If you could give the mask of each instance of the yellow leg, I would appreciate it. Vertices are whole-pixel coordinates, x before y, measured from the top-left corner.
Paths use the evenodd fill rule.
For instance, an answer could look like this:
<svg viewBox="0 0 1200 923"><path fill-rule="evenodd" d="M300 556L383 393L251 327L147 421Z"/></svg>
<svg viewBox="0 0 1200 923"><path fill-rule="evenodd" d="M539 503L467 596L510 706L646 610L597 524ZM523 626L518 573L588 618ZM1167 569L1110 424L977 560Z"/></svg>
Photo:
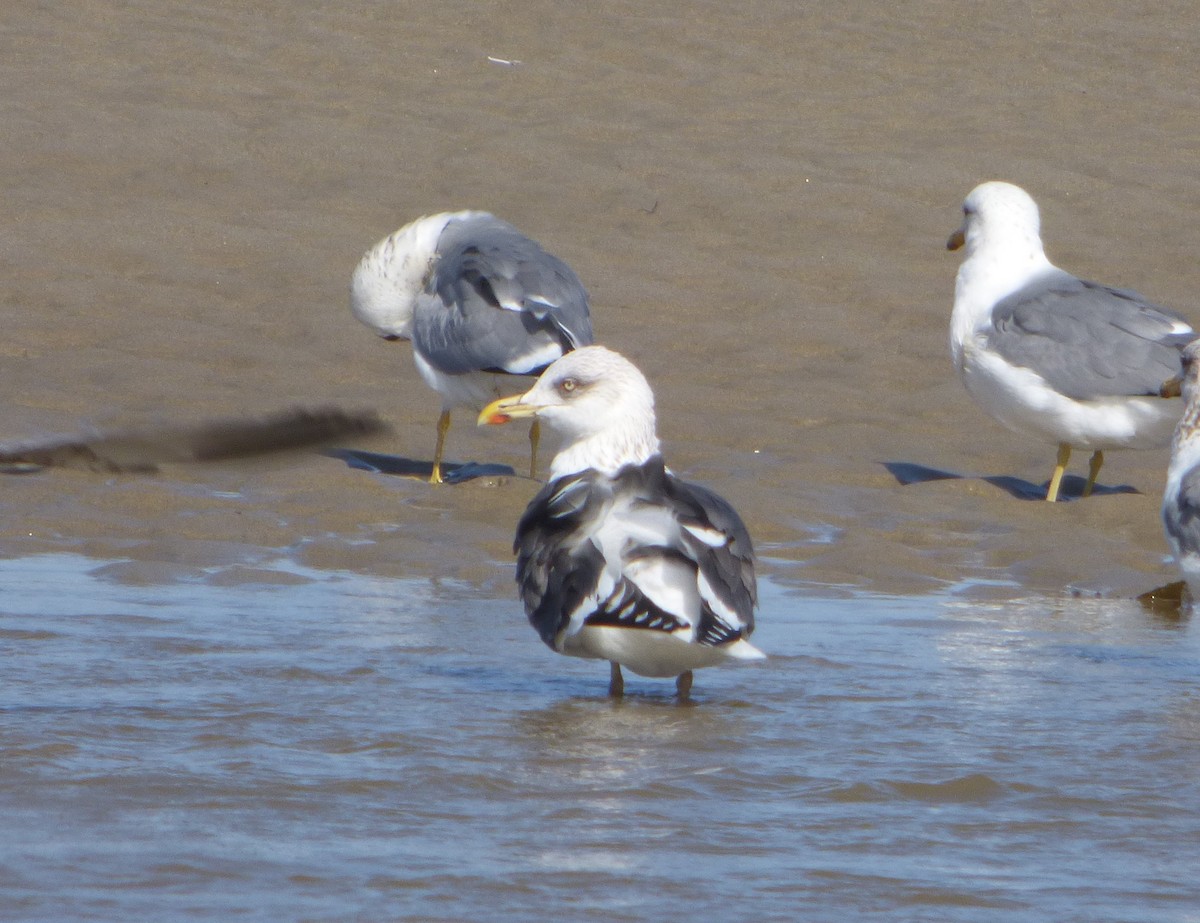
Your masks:
<svg viewBox="0 0 1200 923"><path fill-rule="evenodd" d="M693 674L690 670L678 676L676 681L677 695L680 700L688 700L693 680Z"/></svg>
<svg viewBox="0 0 1200 923"><path fill-rule="evenodd" d="M610 679L609 696L616 698L622 697L624 692L624 684L620 666L617 662L613 661L610 664Z"/></svg>
<svg viewBox="0 0 1200 923"><path fill-rule="evenodd" d="M1092 492L1103 462L1103 452L1097 449L1092 456L1089 465L1089 475L1081 496L1086 497L1090 496Z"/></svg>
<svg viewBox="0 0 1200 923"><path fill-rule="evenodd" d="M442 484L441 465L446 435L450 425L451 415L449 410L442 410L437 426L437 439L431 475L429 483L434 484Z"/></svg>
<svg viewBox="0 0 1200 923"><path fill-rule="evenodd" d="M536 419L532 423L529 433L529 439L531 448L530 463L530 479L536 479L536 466L537 454L540 438L540 422Z"/></svg>
<svg viewBox="0 0 1200 923"><path fill-rule="evenodd" d="M1054 503L1057 499L1061 482L1063 476L1071 454L1071 448L1067 443L1063 443L1058 446L1057 461L1047 492L1046 501Z"/></svg>

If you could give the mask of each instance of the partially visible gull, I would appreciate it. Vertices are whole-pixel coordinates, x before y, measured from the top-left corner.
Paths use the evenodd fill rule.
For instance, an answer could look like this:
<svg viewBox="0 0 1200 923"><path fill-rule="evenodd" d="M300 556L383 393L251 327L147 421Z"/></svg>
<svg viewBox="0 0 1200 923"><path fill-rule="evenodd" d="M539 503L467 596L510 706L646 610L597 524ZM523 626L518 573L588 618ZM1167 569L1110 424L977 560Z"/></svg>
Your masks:
<svg viewBox="0 0 1200 923"><path fill-rule="evenodd" d="M1200 599L1200 340L1189 345L1182 353L1183 370L1181 382L1185 408L1174 435L1161 512L1166 535L1178 565L1194 599Z"/></svg>
<svg viewBox="0 0 1200 923"><path fill-rule="evenodd" d="M597 345L573 352L551 365L528 393L492 402L479 416L480 425L530 417L543 421L561 440L548 483L529 504L516 529L517 580L529 620L548 646L562 654L611 661L610 695L623 694L622 665L638 675L676 678L680 698L688 696L693 670L730 660L756 660L765 656L747 641L753 629L756 588L752 542L739 516L728 503L706 488L682 481L665 468L656 431L653 393L640 371L621 355Z"/></svg>
<svg viewBox="0 0 1200 923"><path fill-rule="evenodd" d="M482 211L462 211L421 217L380 241L365 254L354 272L351 285L351 309L356 317L386 339L412 340L415 364L426 383L443 397L431 481L441 483L441 463L452 408L464 405L476 410L510 388L499 383L502 375L536 375L565 353L593 342L587 293L571 268L506 222ZM530 477L535 475L538 434L536 422L530 433L531 450Z"/></svg>
<svg viewBox="0 0 1200 923"><path fill-rule="evenodd" d="M973 189L963 204L964 223L946 244L952 251L966 244L966 257L958 272L949 343L954 365L970 396L991 415L1013 430L1058 444L1058 456L1045 499L1055 501L1072 447L1093 451L1083 497L1091 494L1106 450L1166 446L1180 414L1179 403L1160 397L1160 384L1179 372L1180 350L1197 335L1182 315L1151 304L1134 292L1083 281L1054 266L1043 253L1038 206L1024 190L1007 182L987 182Z"/></svg>

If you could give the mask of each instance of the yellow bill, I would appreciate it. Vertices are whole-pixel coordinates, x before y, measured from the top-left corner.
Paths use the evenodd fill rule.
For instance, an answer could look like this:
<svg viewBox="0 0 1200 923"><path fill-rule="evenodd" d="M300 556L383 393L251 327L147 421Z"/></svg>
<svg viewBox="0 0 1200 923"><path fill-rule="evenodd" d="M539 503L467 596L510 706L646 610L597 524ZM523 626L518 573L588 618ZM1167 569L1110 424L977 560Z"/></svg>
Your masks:
<svg viewBox="0 0 1200 923"><path fill-rule="evenodd" d="M477 419L477 425L499 425L507 423L514 419L534 417L539 409L537 405L522 403L523 394L499 398L487 405L480 413Z"/></svg>

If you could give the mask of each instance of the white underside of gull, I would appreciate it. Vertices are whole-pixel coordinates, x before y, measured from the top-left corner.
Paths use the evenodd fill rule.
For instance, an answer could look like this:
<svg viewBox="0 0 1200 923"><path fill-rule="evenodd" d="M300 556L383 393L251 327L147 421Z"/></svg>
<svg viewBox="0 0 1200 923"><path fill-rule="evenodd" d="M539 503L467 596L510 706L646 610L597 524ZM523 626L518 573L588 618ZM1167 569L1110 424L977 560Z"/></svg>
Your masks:
<svg viewBox="0 0 1200 923"><path fill-rule="evenodd" d="M673 634L608 626L586 626L577 633L565 638L562 653L572 656L613 661L641 676L665 678L677 676L687 671L716 665L729 660L762 660L766 655L744 640L720 646L701 645Z"/></svg>
<svg viewBox="0 0 1200 923"><path fill-rule="evenodd" d="M1093 400L1075 400L1051 388L1041 376L1029 369L1012 365L996 353L985 349L982 336L973 336L963 343L960 352L959 375L969 394L985 411L1012 430L1037 437L1052 443L1066 443L1076 448L1092 450L1123 449L1146 449L1164 446L1169 442L1180 412L1177 402L1151 397L1117 397Z"/></svg>
<svg viewBox="0 0 1200 923"><path fill-rule="evenodd" d="M478 411L490 402L514 390L514 381L511 375L488 372L472 372L450 375L435 369L414 347L414 364L425 383L440 394L444 412L459 407L468 407Z"/></svg>

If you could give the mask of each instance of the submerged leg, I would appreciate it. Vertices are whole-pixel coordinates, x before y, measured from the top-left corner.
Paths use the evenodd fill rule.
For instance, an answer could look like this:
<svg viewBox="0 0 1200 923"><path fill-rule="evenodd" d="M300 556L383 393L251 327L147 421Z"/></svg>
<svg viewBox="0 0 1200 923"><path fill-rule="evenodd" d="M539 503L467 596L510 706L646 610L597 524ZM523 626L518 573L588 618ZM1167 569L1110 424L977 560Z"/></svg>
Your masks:
<svg viewBox="0 0 1200 923"><path fill-rule="evenodd" d="M677 695L680 700L688 700L693 680L693 672L689 670L679 675L676 682Z"/></svg>
<svg viewBox="0 0 1200 923"><path fill-rule="evenodd" d="M529 439L531 448L530 457L530 479L536 479L536 466L537 454L540 438L540 424L538 420L534 419L529 432Z"/></svg>
<svg viewBox="0 0 1200 923"><path fill-rule="evenodd" d="M1063 476L1071 454L1071 447L1065 443L1061 443L1058 448L1056 465L1050 481L1045 501L1052 502L1057 500L1061 482Z"/></svg>
<svg viewBox="0 0 1200 923"><path fill-rule="evenodd" d="M610 679L609 696L616 698L622 697L624 692L624 684L620 666L617 662L613 661L610 664Z"/></svg>
<svg viewBox="0 0 1200 923"><path fill-rule="evenodd" d="M1097 449L1092 456L1089 465L1089 475L1082 493L1082 497L1087 497L1091 495L1103 462L1103 452Z"/></svg>
<svg viewBox="0 0 1200 923"><path fill-rule="evenodd" d="M446 435L450 425L451 414L449 410L443 410L439 418L437 426L437 439L432 470L429 483L434 484L442 484L441 465Z"/></svg>

